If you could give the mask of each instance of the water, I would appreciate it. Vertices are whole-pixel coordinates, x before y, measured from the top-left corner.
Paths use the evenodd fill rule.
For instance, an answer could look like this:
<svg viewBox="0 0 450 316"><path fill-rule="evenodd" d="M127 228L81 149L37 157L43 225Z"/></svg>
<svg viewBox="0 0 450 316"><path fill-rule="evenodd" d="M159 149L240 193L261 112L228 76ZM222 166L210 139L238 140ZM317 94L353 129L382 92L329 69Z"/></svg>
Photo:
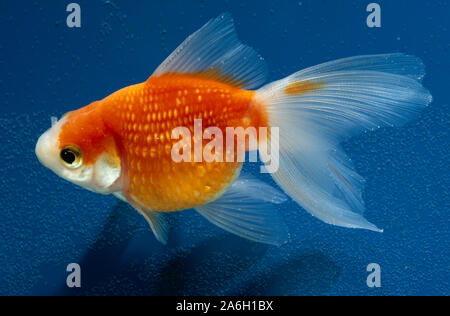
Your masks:
<svg viewBox="0 0 450 316"><path fill-rule="evenodd" d="M147 1L86 1L79 1L83 25L78 30L66 27L66 1L3 1L0 5L0 96L1 158L0 203L0 294L78 295L83 294L132 294L369 295L450 294L449 195L449 106L447 73L450 65L449 5L448 1L378 1L381 7L381 28L367 28L366 23L368 1ZM262 53L270 67L272 81L300 69L329 60L355 55L394 52L403 52L420 56L427 67L424 85L431 90L434 100L418 119L401 128L387 128L364 134L347 141L344 146L359 172L366 180L365 198L367 219L386 230L383 234L333 227L314 219L292 201L281 206L291 233L291 243L279 248L258 244L235 237L213 226L192 211L175 214L168 246L163 246L156 241L144 220L128 206L112 197L96 195L64 181L39 164L34 154L34 145L39 135L50 126L50 118L85 105L127 85L144 81L164 58L187 36L213 17L225 11L232 12L240 39ZM69 289L66 285L66 266L74 261L82 267L82 289ZM368 288L366 266L374 262L381 266L381 288ZM258 165L246 165L246 169L257 175ZM259 175L261 179L273 183L269 177Z"/></svg>

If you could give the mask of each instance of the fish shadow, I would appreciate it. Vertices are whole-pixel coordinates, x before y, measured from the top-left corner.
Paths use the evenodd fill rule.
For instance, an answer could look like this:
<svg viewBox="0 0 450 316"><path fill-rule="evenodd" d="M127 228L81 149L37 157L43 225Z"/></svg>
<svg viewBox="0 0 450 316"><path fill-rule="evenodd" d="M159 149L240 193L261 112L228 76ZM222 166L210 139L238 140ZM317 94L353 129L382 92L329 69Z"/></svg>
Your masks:
<svg viewBox="0 0 450 316"><path fill-rule="evenodd" d="M154 257L150 252L138 260L121 262L120 258L124 254L133 238L143 227L139 217L127 204L119 202L114 208L97 239L89 248L80 263L82 270L82 288L77 289L61 286L57 295L228 295L319 295L332 288L341 270L328 256L316 251L297 256L283 265L263 269L264 273L252 273L258 270L257 265L265 255L270 246L254 242L226 233L206 239L191 246L185 246L167 247L162 256ZM152 242L157 242L152 239L147 246L152 247Z"/></svg>
<svg viewBox="0 0 450 316"><path fill-rule="evenodd" d="M147 252L147 258L139 258L138 262L120 262L119 258L124 254L136 233L142 231L143 227L139 215L132 214L133 210L125 203L119 202L114 208L95 241L88 249L79 264L82 271L82 288L68 288L64 283L56 293L62 296L77 295L207 295L213 293L217 293L238 274L248 269L262 257L267 249L266 245L254 243L229 234L225 234L202 241L191 247L178 247L170 250L170 242L166 253L161 258L169 258L160 262L153 260L151 252ZM158 244L153 238L148 242L148 247L153 247L152 242ZM176 224L176 219L172 221L172 224Z"/></svg>
<svg viewBox="0 0 450 316"><path fill-rule="evenodd" d="M303 254L284 264L261 275L253 280L241 294L244 295L269 296L278 296L283 295L290 296L305 295L310 296L327 294L325 293L335 286L334 285L338 279L342 269L327 256L320 252L315 251Z"/></svg>
<svg viewBox="0 0 450 316"><path fill-rule="evenodd" d="M169 260L159 273L155 288L154 294L159 295L223 295L227 294L227 289L233 286L236 277L250 270L265 254L268 248L267 245L255 243L229 234L225 234L221 236L210 238L193 247L174 256Z"/></svg>
<svg viewBox="0 0 450 316"><path fill-rule="evenodd" d="M96 240L88 249L79 263L82 271L82 288L69 288L65 285L60 288L57 295L87 295L91 289L102 284L108 283L112 276L120 272L123 268L120 264L118 260L126 250L129 244L137 233L142 227L138 216L132 216L134 211L125 203L119 201L113 209Z"/></svg>

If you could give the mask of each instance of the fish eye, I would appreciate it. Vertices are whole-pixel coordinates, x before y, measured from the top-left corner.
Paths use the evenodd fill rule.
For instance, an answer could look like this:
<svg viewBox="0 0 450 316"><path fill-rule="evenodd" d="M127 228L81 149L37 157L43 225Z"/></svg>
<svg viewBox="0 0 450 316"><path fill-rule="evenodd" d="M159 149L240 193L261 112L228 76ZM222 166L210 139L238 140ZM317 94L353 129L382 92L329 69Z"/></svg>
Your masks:
<svg viewBox="0 0 450 316"><path fill-rule="evenodd" d="M62 161L67 167L72 168L76 168L80 166L82 162L82 155L81 151L79 147L74 145L68 145L63 148L60 152L60 157Z"/></svg>

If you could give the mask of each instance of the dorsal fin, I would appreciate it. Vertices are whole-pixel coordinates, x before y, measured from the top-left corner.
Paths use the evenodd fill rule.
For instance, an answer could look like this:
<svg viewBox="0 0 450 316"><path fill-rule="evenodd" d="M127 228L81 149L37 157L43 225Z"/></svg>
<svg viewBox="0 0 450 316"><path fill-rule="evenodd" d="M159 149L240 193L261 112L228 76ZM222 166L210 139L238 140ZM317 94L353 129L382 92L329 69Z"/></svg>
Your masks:
<svg viewBox="0 0 450 316"><path fill-rule="evenodd" d="M234 26L233 20L230 14L226 13L216 18L211 20L201 28L190 36L179 46L175 50L155 71L151 77L174 74L191 74L203 77L215 79L228 84L248 89L257 88L265 82L268 72L266 64L263 58L255 51L251 48L244 45L238 40Z"/></svg>

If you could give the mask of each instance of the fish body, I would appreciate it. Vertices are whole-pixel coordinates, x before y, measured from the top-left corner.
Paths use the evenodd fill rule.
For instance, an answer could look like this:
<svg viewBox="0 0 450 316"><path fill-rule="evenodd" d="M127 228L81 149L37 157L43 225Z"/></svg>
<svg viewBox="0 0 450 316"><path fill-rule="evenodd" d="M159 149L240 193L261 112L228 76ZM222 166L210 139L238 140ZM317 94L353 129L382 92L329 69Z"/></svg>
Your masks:
<svg viewBox="0 0 450 316"><path fill-rule="evenodd" d="M366 129L403 124L417 115L423 107L431 103L431 95L420 83L424 75L424 67L419 58L402 54L392 54L359 56L332 61L297 72L285 78L262 86L267 78L267 70L264 60L252 49L240 43L236 36L231 15L225 14L212 20L185 40L155 71L146 82L127 87L87 106L68 113L53 123L51 128L40 137L36 145L36 154L41 163L62 177L89 190L104 194L113 194L134 207L149 223L158 240L166 243L168 227L164 213L194 208L210 222L230 232L255 241L280 245L288 240L288 231L283 219L273 206L285 202L288 195L310 213L324 222L339 226L381 231L362 216L364 205L362 198L363 181L339 145L341 141ZM265 165L276 163L270 174L284 193L248 175L240 175L243 160L238 160L240 148L258 150ZM228 137L230 131L269 131L265 133L247 134L248 138ZM216 144L226 144L225 148L210 146ZM270 146L270 154L262 149ZM183 159L176 158L181 151ZM220 135L228 136L225 141Z"/></svg>
<svg viewBox="0 0 450 316"><path fill-rule="evenodd" d="M194 119L202 119L202 131L212 126L220 128L225 133L226 127L252 126L267 125L260 120L261 114L257 113L259 107L252 111L251 104L255 92L245 90L208 78L197 75L180 75L150 78L147 82L122 89L98 103L106 128L114 137L122 163L124 174L122 192L146 208L159 211L173 211L191 208L210 202L232 183L240 171L242 162L199 162L177 163L172 160L171 151L178 139L172 139L172 131L175 127L184 126L189 127L194 144ZM202 149L207 145L207 140L202 140Z"/></svg>

